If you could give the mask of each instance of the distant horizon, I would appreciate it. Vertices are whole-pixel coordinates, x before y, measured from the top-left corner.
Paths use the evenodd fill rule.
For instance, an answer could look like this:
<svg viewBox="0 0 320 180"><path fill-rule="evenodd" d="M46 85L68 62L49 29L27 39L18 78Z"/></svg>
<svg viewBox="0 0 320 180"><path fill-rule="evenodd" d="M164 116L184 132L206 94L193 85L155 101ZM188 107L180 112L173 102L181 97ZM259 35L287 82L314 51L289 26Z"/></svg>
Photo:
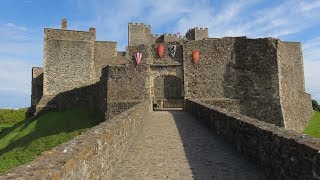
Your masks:
<svg viewBox="0 0 320 180"><path fill-rule="evenodd" d="M215 0L193 0L189 1L179 0L162 1L126 0L120 0L115 2L105 1L60 0L54 1L28 0L5 0L1 1L0 22L0 108L24 108L30 106L31 94L31 67L43 67L43 28L60 28L62 19L68 19L68 29L73 30L89 31L89 27L96 27L98 41L114 41L118 43L118 50L124 50L127 44L127 26L129 22L142 22L152 26L153 34L174 33L179 32L183 35L190 27L208 27L210 37L239 36L246 36L250 38L258 38L271 37L278 38L283 41L289 41L302 42L306 92L310 94L312 98L320 102L320 85L319 81L320 57L320 0L289 0L285 1L267 0L232 0L223 2Z"/></svg>

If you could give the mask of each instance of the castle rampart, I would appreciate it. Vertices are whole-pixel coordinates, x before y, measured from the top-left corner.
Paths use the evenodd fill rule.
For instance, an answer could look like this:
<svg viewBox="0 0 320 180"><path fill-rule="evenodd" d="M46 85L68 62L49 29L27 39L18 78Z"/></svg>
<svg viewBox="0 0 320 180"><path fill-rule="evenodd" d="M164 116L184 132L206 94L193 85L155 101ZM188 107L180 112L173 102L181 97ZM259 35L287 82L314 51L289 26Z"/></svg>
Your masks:
<svg viewBox="0 0 320 180"><path fill-rule="evenodd" d="M32 97L38 97L41 91L37 86L41 86L41 74L43 74L43 95L37 107L50 108L57 110L63 110L81 105L88 106L103 113L107 121L94 128L90 132L56 148L33 162L10 172L7 177L45 178L86 179L108 179L115 165L141 127L144 116L153 108L182 107L235 147L242 153L257 162L258 166L274 179L311 179L320 177L320 158L319 153L320 147L319 140L300 134L312 115L311 99L309 94L305 93L301 44L294 42L285 42L272 38L249 39L242 37L208 38L208 28L192 28L186 34L186 38L170 34L152 35L151 26L128 23L128 45L125 52L117 52L116 42L96 41L93 29L88 32L66 30L66 27L61 30L45 29L44 48L44 68L34 68L32 72L33 82ZM160 58L157 49L160 42L164 47L164 55ZM199 61L195 61L193 55L196 50L200 51ZM137 63L135 57L138 52L142 54L141 63ZM169 48L176 45L176 52L171 55ZM47 167L49 161L53 163Z"/></svg>
<svg viewBox="0 0 320 180"><path fill-rule="evenodd" d="M152 35L151 25L146 25L142 23L128 23L128 46L125 52L117 52L117 42L101 41L95 41L95 28L90 28L89 32L81 31L72 31L64 29L45 29L44 48L44 64L43 97L38 106L44 106L55 96L74 89L84 87L90 87L96 83L99 88L99 99L104 99L100 108L109 118L131 107L144 98L155 99L156 91L161 92L156 84L156 79L160 80L170 97L182 97L176 101L187 99L205 99L212 100L211 104L234 107L239 113L271 123L301 132L311 116L312 111L310 103L310 96L304 92L304 82L302 61L301 44L292 42L283 42L277 39L271 38L250 39L241 37L208 38L208 29L196 27L188 30L185 38L174 34ZM171 91L163 81L173 82L175 78L164 74L169 71L173 74L180 75L181 86L174 87ZM200 58L198 63L193 63L192 54L195 50L199 50ZM159 43L165 46L164 55L161 59L157 51ZM142 53L142 63L137 65L134 57L137 52ZM158 107L166 101L171 100L164 97L153 104ZM173 57L169 49L173 45L177 46ZM298 104L298 111L294 111L293 104ZM103 76L103 68L107 76ZM156 75L162 74L163 78ZM144 95L138 93L143 91Z"/></svg>
<svg viewBox="0 0 320 180"><path fill-rule="evenodd" d="M201 122L210 128L211 131L221 137L232 145L246 157L256 162L258 166L268 177L268 179L319 179L320 171L320 157L319 153L320 149L320 143L319 139L306 136L299 133L282 128L269 123L263 122L268 120L255 119L236 113L210 105L201 102L197 100L186 100L185 106L185 110L190 113Z"/></svg>
<svg viewBox="0 0 320 180"><path fill-rule="evenodd" d="M208 127L211 131L222 138L234 147L242 154L256 163L269 179L317 179L320 174L319 164L320 162L320 143L318 139L306 136L296 132L255 119L195 100L186 99L184 109L191 114L198 120ZM66 143L60 145L47 152L43 153L36 159L30 163L9 171L6 175L0 176L0 179L16 179L20 178L29 179L109 179L121 157L128 149L141 129L143 122L147 120L146 117L150 110L149 101L144 101L120 114L106 122L104 122L72 140Z"/></svg>

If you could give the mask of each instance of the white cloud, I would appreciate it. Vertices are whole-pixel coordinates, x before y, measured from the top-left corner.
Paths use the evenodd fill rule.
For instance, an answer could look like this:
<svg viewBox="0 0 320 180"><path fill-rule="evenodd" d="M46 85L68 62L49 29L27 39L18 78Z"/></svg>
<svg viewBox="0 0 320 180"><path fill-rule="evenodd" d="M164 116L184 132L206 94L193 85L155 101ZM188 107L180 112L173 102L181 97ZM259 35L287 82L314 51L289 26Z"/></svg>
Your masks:
<svg viewBox="0 0 320 180"><path fill-rule="evenodd" d="M15 30L25 31L29 30L25 27L21 26L17 26L16 24L9 22L5 24L4 25L4 26L10 28L11 30L14 29Z"/></svg>
<svg viewBox="0 0 320 180"><path fill-rule="evenodd" d="M38 64L42 63L42 59L32 59L34 58L41 57L42 51L42 46L38 39L42 39L39 33L30 30L26 27L17 25L17 24L11 22L7 22L0 25L0 80L0 90L1 94L0 99L0 107L7 106L12 107L23 106L27 106L29 105L31 90L31 69L34 64Z"/></svg>
<svg viewBox="0 0 320 180"><path fill-rule="evenodd" d="M303 49L304 63L304 68L306 84L306 88L307 92L311 93L312 97L313 98L320 102L320 82L319 84L320 73L319 68L320 70L320 45L319 40L320 42L320 37L317 37L302 44Z"/></svg>
<svg viewBox="0 0 320 180"><path fill-rule="evenodd" d="M31 82L31 72L32 64L22 61L10 59L1 59L0 68L1 69L0 74L0 91L12 91L25 94L28 95L30 94Z"/></svg>

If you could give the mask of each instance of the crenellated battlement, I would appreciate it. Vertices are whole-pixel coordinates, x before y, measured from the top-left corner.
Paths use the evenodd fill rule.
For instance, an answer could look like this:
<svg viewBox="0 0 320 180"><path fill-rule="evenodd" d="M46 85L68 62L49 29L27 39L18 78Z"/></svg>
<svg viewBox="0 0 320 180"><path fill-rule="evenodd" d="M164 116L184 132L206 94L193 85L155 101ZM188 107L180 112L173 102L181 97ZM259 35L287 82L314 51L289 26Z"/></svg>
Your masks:
<svg viewBox="0 0 320 180"><path fill-rule="evenodd" d="M151 25L147 25L143 23L134 23L130 22L129 24L128 22L128 45L130 46L132 45L147 44L150 42L150 37L152 37L152 30Z"/></svg>
<svg viewBox="0 0 320 180"><path fill-rule="evenodd" d="M154 38L157 38L161 36L160 34L152 34L153 39Z"/></svg>
<svg viewBox="0 0 320 180"><path fill-rule="evenodd" d="M199 27L195 27L190 29L186 32L186 38L189 40L201 40L205 38L208 38L208 28Z"/></svg>

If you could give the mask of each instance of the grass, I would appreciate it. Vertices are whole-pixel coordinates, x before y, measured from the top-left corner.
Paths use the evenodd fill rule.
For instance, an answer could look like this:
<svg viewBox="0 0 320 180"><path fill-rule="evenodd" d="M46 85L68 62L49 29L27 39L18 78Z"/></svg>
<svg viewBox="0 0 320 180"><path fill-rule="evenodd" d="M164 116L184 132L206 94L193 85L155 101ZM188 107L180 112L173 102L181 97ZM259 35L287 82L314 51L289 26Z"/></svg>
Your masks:
<svg viewBox="0 0 320 180"><path fill-rule="evenodd" d="M6 131L4 130L8 129L14 125L15 124L0 124L0 135L1 133L1 132Z"/></svg>
<svg viewBox="0 0 320 180"><path fill-rule="evenodd" d="M305 127L304 133L309 135L313 137L320 138L320 112L316 111L315 110L311 120L306 128Z"/></svg>
<svg viewBox="0 0 320 180"><path fill-rule="evenodd" d="M14 124L21 121L25 119L25 114L27 110L27 108L22 108L17 110L11 109L0 109L0 124Z"/></svg>
<svg viewBox="0 0 320 180"><path fill-rule="evenodd" d="M14 167L30 162L38 156L44 151L48 150L64 142L65 142L82 133L101 122L102 118L85 108L79 108L63 112L50 112L38 118L30 118L24 121L21 121L0 134L0 174Z"/></svg>

